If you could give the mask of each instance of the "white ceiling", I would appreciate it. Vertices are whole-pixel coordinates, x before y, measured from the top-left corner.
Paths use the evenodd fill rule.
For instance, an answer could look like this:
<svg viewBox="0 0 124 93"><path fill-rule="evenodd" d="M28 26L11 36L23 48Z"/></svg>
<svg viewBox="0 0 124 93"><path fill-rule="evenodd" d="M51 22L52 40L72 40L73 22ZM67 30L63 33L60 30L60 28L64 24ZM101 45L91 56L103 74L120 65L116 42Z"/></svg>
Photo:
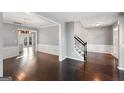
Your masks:
<svg viewBox="0 0 124 93"><path fill-rule="evenodd" d="M47 18L42 16L44 14L51 17L55 17L53 18L56 19L63 21L64 22L81 21L79 22L86 28L97 27L108 26L114 24L116 21L117 23L118 17L118 12L41 12L37 13L36 11L36 13L22 12L4 12L3 15L3 22L6 23L15 24L17 25L18 23L22 25L22 26L26 26L36 28L40 28L44 27L53 26L57 24L51 20Z"/></svg>
<svg viewBox="0 0 124 93"><path fill-rule="evenodd" d="M118 14L120 13L116 12L43 12L45 13L41 13L39 14L43 14L47 16L51 16L55 18L64 22L65 22L80 21L83 26L87 28L94 27L98 26L98 25L95 24L99 24L99 26L104 26L108 26L114 24L116 21L117 23L118 18Z"/></svg>
<svg viewBox="0 0 124 93"><path fill-rule="evenodd" d="M6 23L18 25L27 26L27 27L40 28L44 27L53 26L57 24L51 20L44 17L40 15L34 14L36 13L22 12L3 12L3 22Z"/></svg>
<svg viewBox="0 0 124 93"><path fill-rule="evenodd" d="M100 16L92 18L87 18L80 21L81 24L86 28L99 27L110 26L114 24L114 23L118 21L118 15L117 14L115 15L114 13L114 15Z"/></svg>

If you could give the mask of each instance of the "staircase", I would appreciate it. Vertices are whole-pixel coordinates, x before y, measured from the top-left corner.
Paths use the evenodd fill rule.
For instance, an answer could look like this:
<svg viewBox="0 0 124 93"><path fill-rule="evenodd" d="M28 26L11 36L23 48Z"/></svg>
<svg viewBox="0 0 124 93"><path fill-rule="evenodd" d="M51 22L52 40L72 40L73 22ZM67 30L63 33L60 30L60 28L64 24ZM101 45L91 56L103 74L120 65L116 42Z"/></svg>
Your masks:
<svg viewBox="0 0 124 93"><path fill-rule="evenodd" d="M86 63L87 59L87 42L84 42L82 39L75 35L74 38L74 48L77 53L82 57L83 57L83 58Z"/></svg>

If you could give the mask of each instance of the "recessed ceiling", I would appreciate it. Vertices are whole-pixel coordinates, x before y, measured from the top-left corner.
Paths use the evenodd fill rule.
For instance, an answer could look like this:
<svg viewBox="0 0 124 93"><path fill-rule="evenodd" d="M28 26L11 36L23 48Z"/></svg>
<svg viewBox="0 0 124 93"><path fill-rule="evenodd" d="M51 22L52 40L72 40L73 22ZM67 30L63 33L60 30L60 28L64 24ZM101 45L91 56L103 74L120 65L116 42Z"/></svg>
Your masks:
<svg viewBox="0 0 124 93"><path fill-rule="evenodd" d="M40 12L41 16L42 14L47 16L51 16L55 19L62 20L60 21L67 22L80 21L83 26L87 28L93 27L104 26L108 26L113 24L118 20L118 16L119 12Z"/></svg>
<svg viewBox="0 0 124 93"><path fill-rule="evenodd" d="M51 20L44 17L40 15L34 13L26 12L3 12L3 22L6 23L18 25L30 27L36 28L40 28L49 26L53 26L57 24Z"/></svg>

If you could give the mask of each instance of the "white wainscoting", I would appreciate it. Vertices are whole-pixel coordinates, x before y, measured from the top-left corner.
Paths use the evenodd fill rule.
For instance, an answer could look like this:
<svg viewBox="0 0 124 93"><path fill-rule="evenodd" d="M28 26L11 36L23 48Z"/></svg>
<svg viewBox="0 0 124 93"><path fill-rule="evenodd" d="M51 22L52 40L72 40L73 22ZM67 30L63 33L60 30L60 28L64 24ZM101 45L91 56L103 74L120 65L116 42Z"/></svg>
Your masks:
<svg viewBox="0 0 124 93"><path fill-rule="evenodd" d="M18 46L13 46L11 47L4 47L3 50L3 59L14 57L18 55L19 53L19 51Z"/></svg>
<svg viewBox="0 0 124 93"><path fill-rule="evenodd" d="M50 45L38 44L38 48L37 48L39 52L42 52L55 55L59 55L59 46L55 45Z"/></svg>
<svg viewBox="0 0 124 93"><path fill-rule="evenodd" d="M113 45L107 45L93 44L88 44L87 46L87 50L90 52L94 52L105 53L113 54Z"/></svg>

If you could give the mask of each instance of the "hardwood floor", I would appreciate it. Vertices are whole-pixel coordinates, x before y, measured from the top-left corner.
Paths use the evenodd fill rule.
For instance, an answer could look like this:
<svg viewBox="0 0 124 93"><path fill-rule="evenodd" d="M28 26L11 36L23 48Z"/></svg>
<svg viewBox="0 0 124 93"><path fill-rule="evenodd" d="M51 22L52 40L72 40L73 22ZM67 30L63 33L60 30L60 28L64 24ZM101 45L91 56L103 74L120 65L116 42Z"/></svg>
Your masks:
<svg viewBox="0 0 124 93"><path fill-rule="evenodd" d="M39 80L46 81L51 81L58 80L58 73L59 69L58 64L59 64L58 60L58 56L46 54L47 53L41 53L39 52L33 56L16 59L17 58L12 58L4 60L4 76L10 76L14 79L12 80L21 80L25 81L23 80L30 81L28 80L35 81L33 80L41 81Z"/></svg>
<svg viewBox="0 0 124 93"><path fill-rule="evenodd" d="M66 81L107 81L120 80L124 80L124 71L121 71L117 70L117 60L112 57L112 56L108 54L94 53L88 53L88 62L86 63L85 64L80 61L70 59L66 59L62 62L59 62L58 60L58 56L48 54L39 52L33 55L21 57L16 59L17 58L12 58L4 60L4 76L10 76L14 79L12 80L24 80L28 81L30 80L35 81L33 80L42 81L59 81L57 80Z"/></svg>
<svg viewBox="0 0 124 93"><path fill-rule="evenodd" d="M82 62L69 59L65 59L62 64L63 64L63 72L62 70L63 74L62 76L63 76L62 80L73 80L77 81L75 80L90 81L103 81L124 80L124 71L119 71L117 68L117 60L115 58L108 54L94 53L88 53L88 59L87 63L83 64L82 63Z"/></svg>

